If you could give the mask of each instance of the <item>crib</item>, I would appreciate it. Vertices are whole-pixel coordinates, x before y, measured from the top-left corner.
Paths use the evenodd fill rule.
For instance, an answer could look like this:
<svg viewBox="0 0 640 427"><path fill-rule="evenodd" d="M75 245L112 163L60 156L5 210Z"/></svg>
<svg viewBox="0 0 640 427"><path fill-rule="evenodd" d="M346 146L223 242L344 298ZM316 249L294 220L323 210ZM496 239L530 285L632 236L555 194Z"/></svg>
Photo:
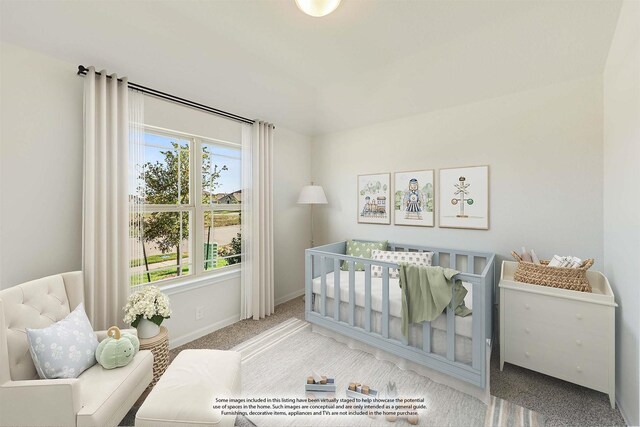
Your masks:
<svg viewBox="0 0 640 427"><path fill-rule="evenodd" d="M472 299L466 306L472 305L472 315L465 318L456 317L453 301L438 318L430 322L410 325L410 333L408 338L399 333L400 311L402 294L397 279L391 279L389 269L400 267L394 263L346 256L346 241L306 249L305 255L305 319L312 324L367 345L485 391L487 395L489 378L488 365L492 336L492 319L495 289L494 266L494 254L414 245L389 243L388 250L401 251L433 252L432 264L461 271L453 278L462 280ZM382 278L372 278L371 265L382 266ZM355 271L355 262L364 264L364 271ZM349 268L340 269L344 263Z"/></svg>

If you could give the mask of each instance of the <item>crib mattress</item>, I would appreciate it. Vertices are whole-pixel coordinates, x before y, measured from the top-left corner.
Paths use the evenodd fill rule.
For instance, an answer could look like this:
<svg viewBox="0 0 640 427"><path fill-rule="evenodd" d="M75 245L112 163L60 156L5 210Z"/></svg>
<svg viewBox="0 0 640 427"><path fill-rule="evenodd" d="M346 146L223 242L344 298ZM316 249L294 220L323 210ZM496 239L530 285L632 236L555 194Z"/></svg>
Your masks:
<svg viewBox="0 0 640 427"><path fill-rule="evenodd" d="M399 279L389 278L389 310L390 316L401 320L402 314L402 305L401 301L402 291L399 285ZM349 285L349 272L340 270L340 303L347 303L341 309L340 319L344 321L348 321ZM372 312L382 313L382 278L371 277L371 293L372 299L371 304ZM355 305L361 309L365 307L365 271L355 271ZM455 335L466 338L472 338L472 315L464 317L455 316ZM333 307L334 287L334 273L330 272L326 276L327 298L327 314L329 314L329 306ZM447 331L446 313L444 313L430 323L433 330ZM472 297L472 284L463 281L463 285L468 292L465 298L465 305L471 309L473 304ZM313 279L313 292L319 296L316 300L318 310L320 306L321 277Z"/></svg>

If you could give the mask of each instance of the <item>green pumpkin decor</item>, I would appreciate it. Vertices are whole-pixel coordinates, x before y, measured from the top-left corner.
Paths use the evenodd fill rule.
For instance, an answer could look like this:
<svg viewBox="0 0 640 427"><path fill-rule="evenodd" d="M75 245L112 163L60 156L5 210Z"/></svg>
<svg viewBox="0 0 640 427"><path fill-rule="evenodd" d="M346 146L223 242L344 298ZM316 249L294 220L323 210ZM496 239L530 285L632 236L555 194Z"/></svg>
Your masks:
<svg viewBox="0 0 640 427"><path fill-rule="evenodd" d="M95 356L98 363L106 369L112 369L125 366L132 361L139 348L139 341L137 337L129 333L121 333L120 329L116 326L112 326L107 332L108 337L103 340L97 347Z"/></svg>

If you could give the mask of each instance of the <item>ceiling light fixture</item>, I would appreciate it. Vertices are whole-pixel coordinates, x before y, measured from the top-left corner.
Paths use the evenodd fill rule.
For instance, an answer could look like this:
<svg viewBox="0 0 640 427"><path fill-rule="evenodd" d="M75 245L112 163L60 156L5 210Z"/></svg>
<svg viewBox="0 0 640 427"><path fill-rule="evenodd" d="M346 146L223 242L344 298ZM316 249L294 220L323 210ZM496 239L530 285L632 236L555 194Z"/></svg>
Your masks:
<svg viewBox="0 0 640 427"><path fill-rule="evenodd" d="M309 15L315 17L320 17L325 16L329 14L335 10L338 6L342 0L295 0L296 5L300 10Z"/></svg>

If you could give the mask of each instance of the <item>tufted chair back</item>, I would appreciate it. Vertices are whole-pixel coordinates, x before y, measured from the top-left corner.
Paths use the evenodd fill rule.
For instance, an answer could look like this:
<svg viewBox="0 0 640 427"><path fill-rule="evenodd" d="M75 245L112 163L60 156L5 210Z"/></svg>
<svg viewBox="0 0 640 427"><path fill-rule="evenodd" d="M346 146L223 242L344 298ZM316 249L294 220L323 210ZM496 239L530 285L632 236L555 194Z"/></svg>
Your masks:
<svg viewBox="0 0 640 427"><path fill-rule="evenodd" d="M43 278L22 284L0 291L0 384L11 379L15 381L37 379L38 376L30 354L25 328L43 328L64 318L84 300L83 272L70 272Z"/></svg>

